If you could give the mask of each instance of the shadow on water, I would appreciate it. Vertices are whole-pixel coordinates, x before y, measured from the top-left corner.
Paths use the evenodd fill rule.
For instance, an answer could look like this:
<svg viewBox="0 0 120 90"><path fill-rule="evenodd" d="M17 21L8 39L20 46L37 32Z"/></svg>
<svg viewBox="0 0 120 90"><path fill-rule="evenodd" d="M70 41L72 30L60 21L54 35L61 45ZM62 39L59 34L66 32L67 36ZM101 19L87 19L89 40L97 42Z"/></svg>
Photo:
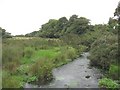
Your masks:
<svg viewBox="0 0 120 90"><path fill-rule="evenodd" d="M101 76L101 74L99 70L95 68L89 66L89 64L90 60L86 58L88 57L86 56L89 56L89 53L84 53L83 52L82 57L78 58L72 62L69 63L60 67L54 69L53 72L54 79L50 84L41 86L39 87L36 85L34 85L26 83L25 87L23 88L98 88L98 81Z"/></svg>

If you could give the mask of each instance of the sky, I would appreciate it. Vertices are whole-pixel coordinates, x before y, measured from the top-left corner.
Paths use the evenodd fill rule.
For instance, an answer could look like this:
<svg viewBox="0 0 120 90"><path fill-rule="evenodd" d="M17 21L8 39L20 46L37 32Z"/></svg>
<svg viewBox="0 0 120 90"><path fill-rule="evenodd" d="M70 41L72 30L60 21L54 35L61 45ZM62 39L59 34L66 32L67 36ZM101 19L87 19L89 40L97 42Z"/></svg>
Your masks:
<svg viewBox="0 0 120 90"><path fill-rule="evenodd" d="M74 14L78 15L80 17L85 17L91 20L91 24L105 24L108 22L109 18L114 16L113 14L118 4L119 0L0 0L0 27L4 28L8 32L9 32L13 35L17 35L29 33L33 31L38 31L42 24L48 23L49 19L58 19L64 16L68 18Z"/></svg>

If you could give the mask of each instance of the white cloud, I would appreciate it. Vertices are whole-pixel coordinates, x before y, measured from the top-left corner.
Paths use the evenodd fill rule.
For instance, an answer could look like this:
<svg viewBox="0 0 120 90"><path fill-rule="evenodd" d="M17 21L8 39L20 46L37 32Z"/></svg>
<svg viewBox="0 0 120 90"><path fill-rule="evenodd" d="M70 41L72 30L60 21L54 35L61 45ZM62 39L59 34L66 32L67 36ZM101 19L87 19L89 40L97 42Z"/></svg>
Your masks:
<svg viewBox="0 0 120 90"><path fill-rule="evenodd" d="M57 19L63 16L66 16L68 19L71 15L75 14L86 17L86 18L90 19L93 24L103 23L107 23L108 19L113 16L114 11L117 6L119 0L0 0L0 12L1 10L0 19L0 27L4 28L9 32L10 32L15 35L16 34L23 34L31 32L37 30L39 30L40 26L45 23L50 19Z"/></svg>

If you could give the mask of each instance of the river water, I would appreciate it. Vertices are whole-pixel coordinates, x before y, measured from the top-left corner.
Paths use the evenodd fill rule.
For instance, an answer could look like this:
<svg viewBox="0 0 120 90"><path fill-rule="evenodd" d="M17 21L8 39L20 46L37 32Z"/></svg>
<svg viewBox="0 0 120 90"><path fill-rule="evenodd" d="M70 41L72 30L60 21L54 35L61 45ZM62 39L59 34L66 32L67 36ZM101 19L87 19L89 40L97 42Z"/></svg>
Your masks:
<svg viewBox="0 0 120 90"><path fill-rule="evenodd" d="M89 66L89 64L90 60L86 58L88 57L86 56L89 56L89 53L84 53L83 52L82 57L78 58L75 60L67 64L57 68L53 69L53 72L54 80L47 85L43 85L39 87L36 85L34 85L26 83L24 88L98 88L98 81L101 76L101 74L99 70Z"/></svg>

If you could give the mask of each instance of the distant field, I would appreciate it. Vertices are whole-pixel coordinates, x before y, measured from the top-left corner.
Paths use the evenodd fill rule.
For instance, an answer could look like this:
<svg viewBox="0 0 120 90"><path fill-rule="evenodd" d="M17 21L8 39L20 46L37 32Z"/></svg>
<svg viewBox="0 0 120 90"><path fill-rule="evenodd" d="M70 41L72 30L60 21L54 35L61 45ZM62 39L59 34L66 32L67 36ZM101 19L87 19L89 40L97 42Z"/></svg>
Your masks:
<svg viewBox="0 0 120 90"><path fill-rule="evenodd" d="M13 37L8 39L11 40L11 39L14 40L23 40L36 39L43 39L45 38L37 37ZM53 39L47 38L44 40L48 41L49 40L60 41L60 39L59 39L53 38L55 39L51 38Z"/></svg>
<svg viewBox="0 0 120 90"><path fill-rule="evenodd" d="M37 38L39 37L12 37L12 39L30 39Z"/></svg>

